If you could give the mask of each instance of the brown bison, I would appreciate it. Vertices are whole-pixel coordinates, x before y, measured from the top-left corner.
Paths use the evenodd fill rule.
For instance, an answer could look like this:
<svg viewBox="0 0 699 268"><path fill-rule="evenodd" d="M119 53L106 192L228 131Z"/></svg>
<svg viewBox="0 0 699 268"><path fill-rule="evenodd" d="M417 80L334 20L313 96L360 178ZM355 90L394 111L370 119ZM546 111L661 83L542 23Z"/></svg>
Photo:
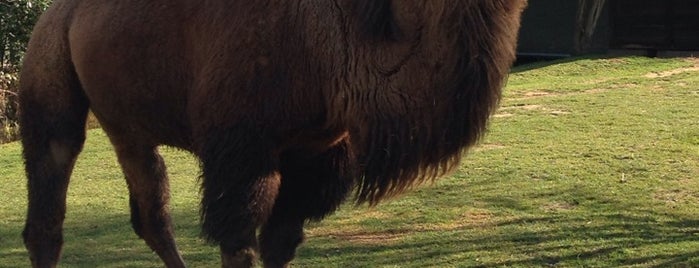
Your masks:
<svg viewBox="0 0 699 268"><path fill-rule="evenodd" d="M167 172L156 146L167 145L190 151L201 160L201 219L205 239L220 246L223 267L253 267L258 251L265 267L287 267L303 237L304 222L321 219L334 211L353 191L356 202L372 204L439 176L457 165L464 151L481 137L499 100L504 81L514 58L520 14L527 0L138 0L103 1L85 0L56 0L35 27L21 74L21 132L28 179L29 205L23 236L33 267L53 267L58 262L62 245L62 225L66 208L66 191L74 161L83 147L87 111L92 110L111 140L129 186L132 227L170 268L185 266L176 246L167 207L169 196Z"/></svg>

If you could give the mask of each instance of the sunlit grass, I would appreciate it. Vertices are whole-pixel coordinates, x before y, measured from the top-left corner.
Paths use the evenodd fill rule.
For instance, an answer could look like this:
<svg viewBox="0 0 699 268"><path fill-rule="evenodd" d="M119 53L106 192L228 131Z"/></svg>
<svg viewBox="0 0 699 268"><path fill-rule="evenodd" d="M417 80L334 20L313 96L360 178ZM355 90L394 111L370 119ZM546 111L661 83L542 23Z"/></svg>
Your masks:
<svg viewBox="0 0 699 268"><path fill-rule="evenodd" d="M449 177L373 208L347 206L329 219L306 226L308 240L299 250L294 267L444 267L505 266L538 267L699 266L699 67L697 59L612 58L571 60L519 67L510 77L501 108L493 119L488 136L465 158L462 166ZM126 186L108 141L102 132L93 129L77 165L69 192L63 267L161 267L160 261L132 231L129 222ZM172 184L172 208L178 243L185 259L191 267L215 267L219 265L217 249L207 245L198 236L198 164L189 154L173 149L163 148ZM0 267L27 267L28 259L20 238L26 205L26 193L19 144L11 143L0 147Z"/></svg>

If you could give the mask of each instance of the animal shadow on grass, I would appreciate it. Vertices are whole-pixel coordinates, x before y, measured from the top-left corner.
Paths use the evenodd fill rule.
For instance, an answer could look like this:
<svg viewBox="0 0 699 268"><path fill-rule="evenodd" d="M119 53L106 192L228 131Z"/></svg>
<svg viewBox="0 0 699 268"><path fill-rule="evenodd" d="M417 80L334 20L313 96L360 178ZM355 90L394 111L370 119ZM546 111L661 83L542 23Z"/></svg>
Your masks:
<svg viewBox="0 0 699 268"><path fill-rule="evenodd" d="M486 243L513 243L517 246L512 250L528 257L489 264L495 266L547 266L585 264L589 265L604 264L616 266L637 265L649 267L692 266L699 263L697 247L690 247L678 252L670 253L658 249L665 245L669 246L693 243L699 246L699 240L696 235L699 231L699 222L695 219L675 218L670 221L658 222L656 212L648 211L625 211L614 213L587 214L584 218L574 218L553 216L522 218L500 223L497 227L507 229L516 228L492 239L496 241L482 241ZM554 223L555 227L538 230L532 230L526 227L539 224L546 225Z"/></svg>
<svg viewBox="0 0 699 268"><path fill-rule="evenodd" d="M553 213L528 216L517 216L484 225L469 225L429 230L413 229L392 230L390 226L378 231L405 237L383 243L355 243L329 236L310 236L299 249L297 258L293 263L306 267L378 267L382 266L421 267L428 265L434 267L553 266L600 265L657 267L678 266L694 266L699 264L699 220L646 210L621 209L617 212L587 213L564 215ZM103 214L97 217L88 215L78 216L79 220L70 218L65 226L66 237L61 265L67 267L77 267L92 264L99 264L111 267L145 267L160 263L159 258L132 232L128 214ZM176 236L185 260L191 265L198 264L217 265L219 261L217 248L205 244L199 237L198 215L196 210L173 212ZM28 259L20 238L21 226L3 224L0 228L0 243L1 267L11 267L4 264L28 264ZM487 205L520 209L527 206L511 198L494 198L486 200ZM665 246L672 247L672 251L659 250Z"/></svg>
<svg viewBox="0 0 699 268"><path fill-rule="evenodd" d="M89 208L84 212L68 214L64 226L64 243L59 267L150 267L161 265L162 261L155 253L150 250L143 240L137 237L132 228L127 213L103 213L94 216L93 210L100 208ZM173 212L172 216L174 220L176 237L185 260L196 260L195 263L206 263L217 264L219 260L218 248L207 245L199 236L198 211L194 209L186 212ZM0 225L0 267L25 267L30 265L28 254L22 242L21 234L24 222Z"/></svg>
<svg viewBox="0 0 699 268"><path fill-rule="evenodd" d="M628 209L620 209L615 212L583 213L568 215L560 215L553 213L511 217L491 224L458 226L451 229L427 230L400 230L405 239L384 243L353 243L330 237L315 237L299 249L298 260L313 259L311 266L324 267L377 267L386 266L409 267L499 267L503 266L526 267L616 266L671 267L681 266L686 267L699 265L699 219L668 215L662 212ZM527 206L508 198L486 200L493 206L511 206L514 210ZM397 232L388 228L387 233Z"/></svg>

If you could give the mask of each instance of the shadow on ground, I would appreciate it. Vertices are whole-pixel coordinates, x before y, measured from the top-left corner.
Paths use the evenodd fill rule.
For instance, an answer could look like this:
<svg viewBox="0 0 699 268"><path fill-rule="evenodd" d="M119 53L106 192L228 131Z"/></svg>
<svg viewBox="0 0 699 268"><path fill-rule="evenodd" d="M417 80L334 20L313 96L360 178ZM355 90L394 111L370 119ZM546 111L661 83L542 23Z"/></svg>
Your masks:
<svg viewBox="0 0 699 268"><path fill-rule="evenodd" d="M299 250L295 264L299 267L376 267L387 266L406 267L431 266L435 267L550 266L595 266L602 263L624 266L662 267L699 265L699 220L650 211L628 209L613 213L588 213L580 216L538 215L515 217L485 225L472 225L430 229L393 229L389 226L377 232L404 237L396 240L372 242L349 241L337 236L310 236L307 241ZM65 267L80 267L96 265L103 267L151 267L160 265L159 259L132 232L126 214L115 214L100 218L93 218L86 214L79 220L72 220L65 226L66 244L61 264ZM199 237L198 216L195 209L175 215L177 239L185 260L193 267L218 266L218 249L205 244ZM10 267L3 264L29 263L20 238L21 224L14 222L0 226L0 267ZM496 205L521 206L509 199L488 201ZM667 251L663 248L674 248Z"/></svg>

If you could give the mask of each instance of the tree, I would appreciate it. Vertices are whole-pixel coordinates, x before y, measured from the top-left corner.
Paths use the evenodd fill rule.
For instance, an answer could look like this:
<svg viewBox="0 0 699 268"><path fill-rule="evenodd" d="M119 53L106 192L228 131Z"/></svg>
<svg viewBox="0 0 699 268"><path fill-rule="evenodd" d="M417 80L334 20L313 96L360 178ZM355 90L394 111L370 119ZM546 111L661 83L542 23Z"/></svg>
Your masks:
<svg viewBox="0 0 699 268"><path fill-rule="evenodd" d="M596 27L603 9L606 3L606 0L578 0L578 8L576 22L576 29L574 39L576 53L582 53L589 49Z"/></svg>

